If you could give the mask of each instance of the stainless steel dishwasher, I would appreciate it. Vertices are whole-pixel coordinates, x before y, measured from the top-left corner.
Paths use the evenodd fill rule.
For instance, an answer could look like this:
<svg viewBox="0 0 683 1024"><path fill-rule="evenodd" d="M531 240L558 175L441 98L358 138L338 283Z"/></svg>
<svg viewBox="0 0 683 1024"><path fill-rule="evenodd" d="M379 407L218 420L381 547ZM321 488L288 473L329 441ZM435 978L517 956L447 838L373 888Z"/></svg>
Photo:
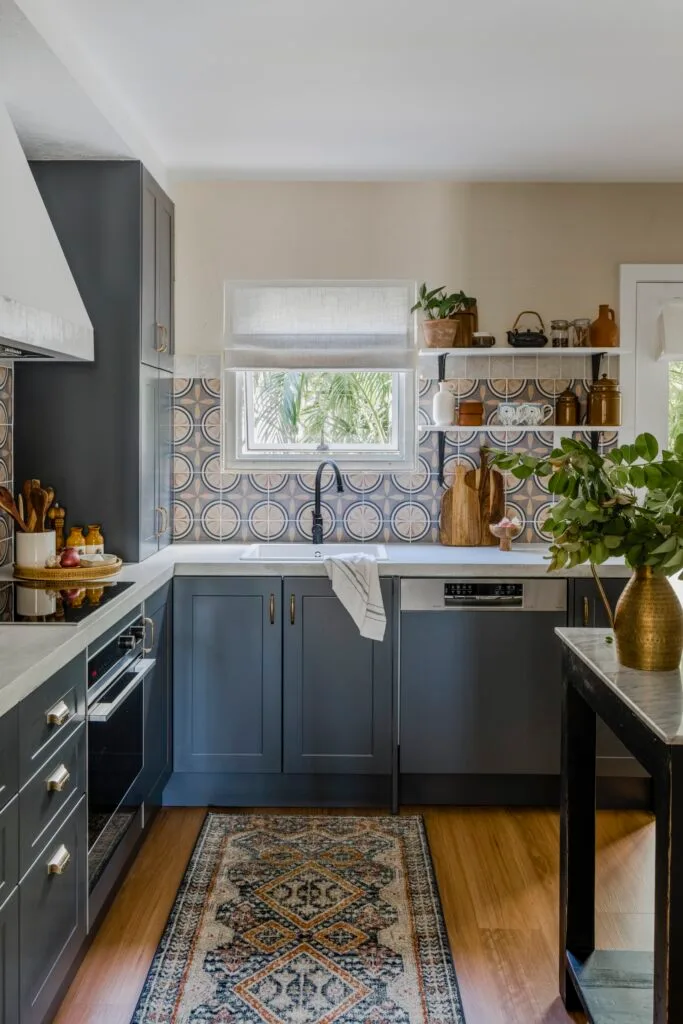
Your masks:
<svg viewBox="0 0 683 1024"><path fill-rule="evenodd" d="M559 771L560 743L561 681L560 645L553 631L567 622L567 583L565 579L403 579L401 585L400 680L400 769L402 776L456 775L487 779L470 787L474 803L478 792L487 792L495 803L494 776L535 775L556 778ZM414 799L419 797L420 787L407 790Z"/></svg>

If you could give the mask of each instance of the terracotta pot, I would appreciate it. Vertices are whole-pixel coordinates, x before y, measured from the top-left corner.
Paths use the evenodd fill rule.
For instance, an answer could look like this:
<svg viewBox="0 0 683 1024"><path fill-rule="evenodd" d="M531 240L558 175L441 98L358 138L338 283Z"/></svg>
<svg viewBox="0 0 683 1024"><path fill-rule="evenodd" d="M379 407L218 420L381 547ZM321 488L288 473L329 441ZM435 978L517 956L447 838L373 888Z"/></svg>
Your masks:
<svg viewBox="0 0 683 1024"><path fill-rule="evenodd" d="M634 573L619 599L616 610L614 627L618 661L625 667L646 671L673 671L679 668L683 651L683 608L667 577L654 573L651 567L640 567Z"/></svg>
<svg viewBox="0 0 683 1024"><path fill-rule="evenodd" d="M429 348L451 348L454 346L460 327L459 321L452 319L440 319L438 320L425 320L423 323L423 332L426 346Z"/></svg>
<svg viewBox="0 0 683 1024"><path fill-rule="evenodd" d="M608 304L601 304L599 307L599 313L598 318L590 325L590 346L601 348L618 347L619 343L619 331L616 323L614 310Z"/></svg>

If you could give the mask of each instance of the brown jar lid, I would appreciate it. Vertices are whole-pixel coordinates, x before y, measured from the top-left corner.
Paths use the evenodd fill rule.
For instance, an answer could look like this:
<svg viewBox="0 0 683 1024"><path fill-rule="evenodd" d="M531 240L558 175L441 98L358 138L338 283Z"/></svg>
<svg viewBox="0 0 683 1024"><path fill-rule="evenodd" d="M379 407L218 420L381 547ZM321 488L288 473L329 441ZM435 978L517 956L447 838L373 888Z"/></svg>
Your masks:
<svg viewBox="0 0 683 1024"><path fill-rule="evenodd" d="M619 391L619 382L615 379L608 378L607 374L603 374L602 377L591 385L591 390L596 391Z"/></svg>

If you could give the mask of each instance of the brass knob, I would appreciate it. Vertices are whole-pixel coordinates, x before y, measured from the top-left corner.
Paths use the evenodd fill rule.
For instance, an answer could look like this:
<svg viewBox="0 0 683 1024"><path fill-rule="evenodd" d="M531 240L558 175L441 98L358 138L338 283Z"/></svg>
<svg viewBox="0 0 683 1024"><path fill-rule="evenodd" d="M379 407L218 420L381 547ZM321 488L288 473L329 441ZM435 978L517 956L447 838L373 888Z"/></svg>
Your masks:
<svg viewBox="0 0 683 1024"><path fill-rule="evenodd" d="M48 861L47 868L48 875L61 875L66 868L71 858L70 854L66 847L62 844Z"/></svg>
<svg viewBox="0 0 683 1024"><path fill-rule="evenodd" d="M49 792L62 792L70 778L70 773L65 764L61 764L46 780L46 787Z"/></svg>
<svg viewBox="0 0 683 1024"><path fill-rule="evenodd" d="M59 702L46 712L46 720L48 725L53 725L60 726L64 725L70 716L70 710L67 704L62 699Z"/></svg>

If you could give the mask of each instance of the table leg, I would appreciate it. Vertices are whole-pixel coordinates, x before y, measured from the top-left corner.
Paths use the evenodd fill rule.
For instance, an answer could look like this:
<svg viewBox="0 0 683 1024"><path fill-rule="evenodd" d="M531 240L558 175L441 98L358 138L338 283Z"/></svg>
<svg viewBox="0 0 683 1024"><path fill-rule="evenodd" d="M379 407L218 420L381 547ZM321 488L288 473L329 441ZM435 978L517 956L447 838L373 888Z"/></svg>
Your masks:
<svg viewBox="0 0 683 1024"><path fill-rule="evenodd" d="M595 903L596 757L596 715L573 685L569 656L564 654L563 686L560 842L560 932L559 971L560 993L568 1011L579 1010L581 1005L566 966L566 950L582 959L595 949Z"/></svg>
<svg viewBox="0 0 683 1024"><path fill-rule="evenodd" d="M673 747L660 775L654 778L656 821L655 902L654 1007L654 1024L679 1024L683 1019L683 749Z"/></svg>

